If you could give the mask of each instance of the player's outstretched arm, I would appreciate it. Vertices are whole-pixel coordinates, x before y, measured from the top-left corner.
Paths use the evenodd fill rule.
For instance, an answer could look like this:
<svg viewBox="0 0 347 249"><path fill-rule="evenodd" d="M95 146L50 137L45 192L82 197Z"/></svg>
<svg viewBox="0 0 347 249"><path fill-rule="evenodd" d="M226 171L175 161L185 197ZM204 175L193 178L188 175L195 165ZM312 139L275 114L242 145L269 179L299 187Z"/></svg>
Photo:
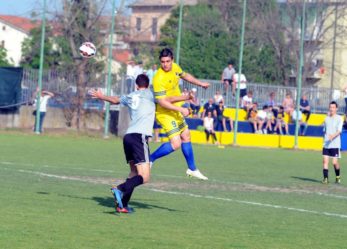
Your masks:
<svg viewBox="0 0 347 249"><path fill-rule="evenodd" d="M164 98L170 102L170 103L174 103L184 101L186 101L194 98L194 96L192 92L188 92L190 93L188 95L174 96L166 96L166 98Z"/></svg>
<svg viewBox="0 0 347 249"><path fill-rule="evenodd" d="M207 82L203 82L197 79L192 75L188 73L185 73L185 75L181 77L185 80L195 85L205 88L205 89L209 87L210 85L211 84Z"/></svg>
<svg viewBox="0 0 347 249"><path fill-rule="evenodd" d="M93 89L87 92L89 93L89 94L92 98L97 99L98 99L109 102L113 104L119 104L120 102L120 101L119 97L115 96L107 96L103 95L103 94L100 89L95 90Z"/></svg>
<svg viewBox="0 0 347 249"><path fill-rule="evenodd" d="M181 112L184 117L185 115L185 117L189 115L189 110L180 106L176 106L171 103L169 99L171 98L170 96L168 100L166 96L165 98L156 99L158 100L159 105L166 109L176 111Z"/></svg>

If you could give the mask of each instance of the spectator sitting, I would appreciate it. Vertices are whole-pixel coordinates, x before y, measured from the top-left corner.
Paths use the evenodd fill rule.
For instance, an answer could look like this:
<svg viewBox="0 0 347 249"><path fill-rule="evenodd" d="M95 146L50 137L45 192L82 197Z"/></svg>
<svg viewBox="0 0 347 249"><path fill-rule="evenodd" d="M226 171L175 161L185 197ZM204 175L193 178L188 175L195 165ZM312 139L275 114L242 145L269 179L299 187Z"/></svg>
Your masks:
<svg viewBox="0 0 347 249"><path fill-rule="evenodd" d="M192 88L192 91L193 97L194 98L190 99L190 107L192 111L193 118L198 118L199 116L200 106L200 102L197 96L197 90L196 88Z"/></svg>
<svg viewBox="0 0 347 249"><path fill-rule="evenodd" d="M288 124L287 123L284 119L285 114L283 106L279 106L279 108L277 114L278 115L275 115L276 120L276 124L274 130L274 132L277 132L277 128L282 136L283 134L282 127L285 127L286 134L289 134Z"/></svg>
<svg viewBox="0 0 347 249"><path fill-rule="evenodd" d="M220 100L221 101L225 102L224 101L223 95L220 93L221 92L217 90L214 96L214 101L217 106L219 102L220 104Z"/></svg>
<svg viewBox="0 0 347 249"><path fill-rule="evenodd" d="M209 136L212 135L213 141L214 144L218 144L217 138L214 129L214 118L213 120L211 112L208 112L208 115L204 118L203 123L205 131L206 137L206 141L208 144L209 138Z"/></svg>
<svg viewBox="0 0 347 249"><path fill-rule="evenodd" d="M252 124L254 129L254 133L258 133L257 120L257 104L256 102L254 103L253 104L252 108L250 108L247 114L247 120Z"/></svg>
<svg viewBox="0 0 347 249"><path fill-rule="evenodd" d="M272 106L272 110L274 114L274 116L277 116L278 108L277 104L275 100L275 92L271 92L269 95L269 99L265 104L265 105Z"/></svg>
<svg viewBox="0 0 347 249"><path fill-rule="evenodd" d="M273 130L273 128L274 124L275 126L275 122L273 108L270 104L270 106L268 106L267 112L266 123L265 130L270 132L271 134Z"/></svg>
<svg viewBox="0 0 347 249"><path fill-rule="evenodd" d="M283 101L282 105L284 109L285 113L286 112L290 117L291 115L294 110L294 102L292 98L290 93L287 93L285 99Z"/></svg>
<svg viewBox="0 0 347 249"><path fill-rule="evenodd" d="M306 123L302 121L302 113L299 109L298 114L296 110L294 110L291 117L294 124L296 123L296 120L298 120L299 128L299 134L303 136L305 135L307 129L307 125ZM303 130L302 128L303 126Z"/></svg>
<svg viewBox="0 0 347 249"><path fill-rule="evenodd" d="M206 104L204 106L202 116L202 120L206 115L207 117L207 115L210 111L212 116L214 119L216 116L216 104L215 106L213 98L210 98Z"/></svg>
<svg viewBox="0 0 347 249"><path fill-rule="evenodd" d="M264 124L267 120L267 112L268 106L264 105L262 109L263 110L258 111L256 116L257 120L258 130L257 128L258 132L256 133L262 133L267 134L267 130L262 128Z"/></svg>
<svg viewBox="0 0 347 249"><path fill-rule="evenodd" d="M307 96L305 95L304 94L300 100L300 111L304 114L306 114L306 120L305 122L307 123L310 117L311 112L310 109L309 101L307 100Z"/></svg>
<svg viewBox="0 0 347 249"><path fill-rule="evenodd" d="M226 121L228 120L230 124L231 132L233 129L233 122L232 118L226 118L223 113L225 108L224 103L223 101L220 101L216 107L216 117L215 126L215 130L219 130L219 128L222 124L223 130L224 131L228 131L226 125Z"/></svg>
<svg viewBox="0 0 347 249"><path fill-rule="evenodd" d="M242 98L241 106L248 114L249 109L252 108L253 97L253 93L254 92L250 91Z"/></svg>

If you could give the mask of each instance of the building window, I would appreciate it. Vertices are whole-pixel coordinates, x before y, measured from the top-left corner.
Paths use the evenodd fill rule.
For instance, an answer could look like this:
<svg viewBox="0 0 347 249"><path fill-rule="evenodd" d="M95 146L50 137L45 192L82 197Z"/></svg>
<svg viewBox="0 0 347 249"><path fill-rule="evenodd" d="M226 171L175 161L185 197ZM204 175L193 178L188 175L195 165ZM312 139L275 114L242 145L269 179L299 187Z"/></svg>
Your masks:
<svg viewBox="0 0 347 249"><path fill-rule="evenodd" d="M6 26L3 26L2 29L4 32L6 30Z"/></svg>
<svg viewBox="0 0 347 249"><path fill-rule="evenodd" d="M152 18L152 35L155 36L157 35L157 29L158 19L156 18Z"/></svg>
<svg viewBox="0 0 347 249"><path fill-rule="evenodd" d="M136 29L137 31L141 31L141 22L142 22L141 18L136 18Z"/></svg>
<svg viewBox="0 0 347 249"><path fill-rule="evenodd" d="M3 48L5 47L5 41L3 40L2 39L0 47Z"/></svg>

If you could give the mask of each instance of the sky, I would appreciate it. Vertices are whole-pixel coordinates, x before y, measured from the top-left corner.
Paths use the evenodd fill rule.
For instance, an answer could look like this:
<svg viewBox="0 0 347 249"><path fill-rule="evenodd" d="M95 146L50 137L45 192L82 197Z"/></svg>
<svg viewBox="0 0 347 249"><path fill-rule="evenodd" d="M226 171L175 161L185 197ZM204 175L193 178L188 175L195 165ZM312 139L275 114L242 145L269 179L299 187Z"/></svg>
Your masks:
<svg viewBox="0 0 347 249"><path fill-rule="evenodd" d="M40 12L43 8L43 1L45 0L0 0L0 15L14 15L26 17L30 17L32 12L40 13ZM46 0L47 10L52 11L59 9L61 5L62 0ZM111 10L111 0L108 0L108 4L107 8ZM125 4L129 4L130 2L134 2L134 0L125 0ZM120 5L121 0L114 0L116 1L116 5Z"/></svg>

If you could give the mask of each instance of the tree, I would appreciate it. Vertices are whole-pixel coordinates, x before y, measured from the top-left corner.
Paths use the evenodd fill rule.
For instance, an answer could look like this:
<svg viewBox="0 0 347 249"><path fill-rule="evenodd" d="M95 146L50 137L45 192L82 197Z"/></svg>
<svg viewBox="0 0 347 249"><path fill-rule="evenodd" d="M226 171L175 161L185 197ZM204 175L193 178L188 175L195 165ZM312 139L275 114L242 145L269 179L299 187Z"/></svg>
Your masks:
<svg viewBox="0 0 347 249"><path fill-rule="evenodd" d="M7 58L7 50L3 47L0 46L0 67L12 66L13 63L10 63Z"/></svg>
<svg viewBox="0 0 347 249"><path fill-rule="evenodd" d="M76 95L73 102L75 107L76 127L79 130L82 124L85 129L85 111L83 107L83 104L85 100L86 93L85 89L89 82L94 82L98 79L95 77L102 76L99 74L104 68L104 64L102 61L98 61L94 59L85 59L80 56L78 52L79 46L85 41L93 41L98 49L100 48L105 37L100 36L100 26L99 19L106 1L102 1L98 2L89 0L63 0L63 11L62 15L63 25L62 32L67 41L73 59L72 61L71 70L75 71L77 76L77 88Z"/></svg>
<svg viewBox="0 0 347 249"><path fill-rule="evenodd" d="M240 43L240 35L241 17L242 11L240 3L236 1L201 1L204 2L194 6L184 7L183 25L181 45L181 59L180 63L183 68L201 78L216 79L220 79L221 72L229 60L233 61L235 66L237 67ZM282 81L278 63L275 58L275 49L267 43L257 37L257 33L251 33L250 25L248 20L246 31L245 43L243 65L243 71L251 81L271 83ZM174 9L171 16L161 30L161 36L159 48L166 47L175 48L177 39L178 19L178 9Z"/></svg>
<svg viewBox="0 0 347 249"><path fill-rule="evenodd" d="M35 27L30 32L29 37L25 38L22 44L22 58L20 64L24 67L38 69L40 65L40 57L41 35L41 27ZM48 69L48 68L52 69L58 66L60 61L60 55L59 51L53 49L53 42L54 44L53 36L51 28L47 24L44 45L44 61L43 68Z"/></svg>
<svg viewBox="0 0 347 249"><path fill-rule="evenodd" d="M213 79L219 79L222 70L230 59L236 59L236 51L232 38L227 33L227 28L221 21L221 16L219 11L215 8L206 4L199 4L195 6L184 7L184 19L182 33L180 56L181 60L180 63L183 68L200 78ZM161 30L161 39L159 45L159 49L166 47L175 48L176 44L178 24L178 10L174 9L171 16Z"/></svg>

